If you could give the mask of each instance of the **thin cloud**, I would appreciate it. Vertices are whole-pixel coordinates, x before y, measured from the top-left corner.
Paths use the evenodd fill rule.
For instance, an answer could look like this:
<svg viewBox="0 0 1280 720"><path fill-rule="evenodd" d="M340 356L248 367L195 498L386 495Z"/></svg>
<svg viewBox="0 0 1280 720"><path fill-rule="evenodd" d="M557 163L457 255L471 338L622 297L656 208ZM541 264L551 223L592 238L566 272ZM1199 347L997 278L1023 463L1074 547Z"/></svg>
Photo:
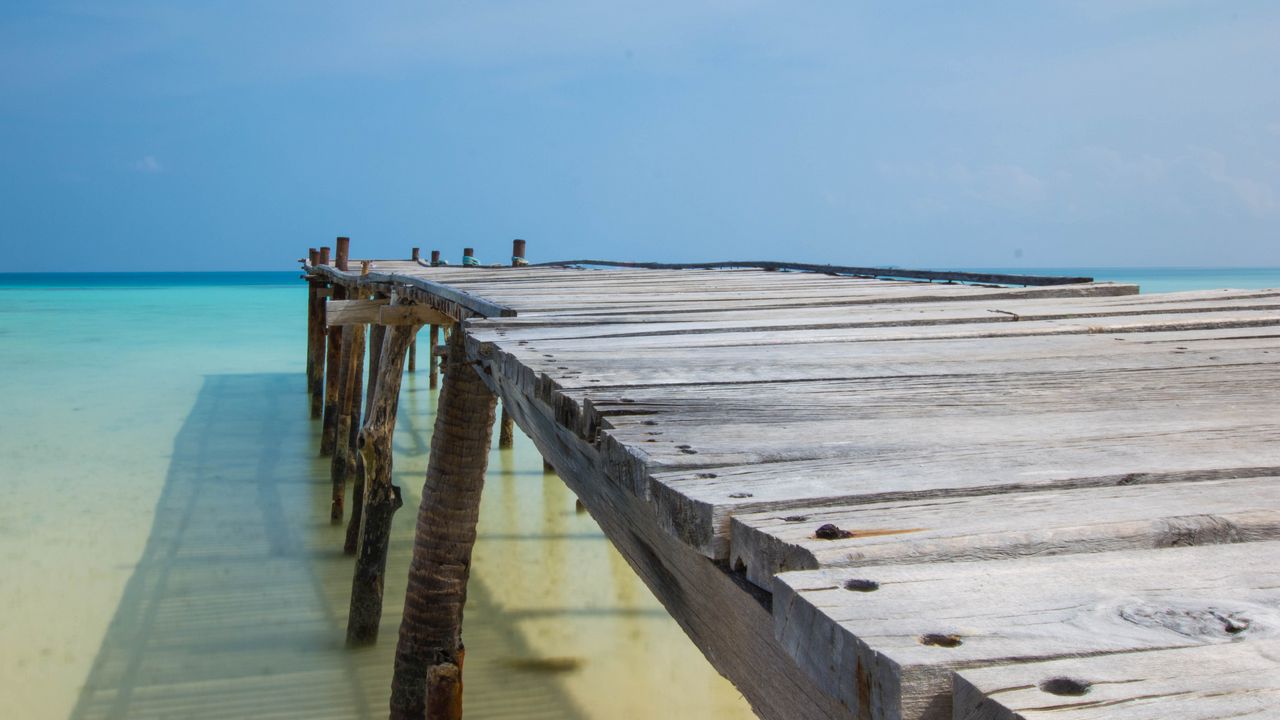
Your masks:
<svg viewBox="0 0 1280 720"><path fill-rule="evenodd" d="M163 172L164 168L162 164L152 155L148 155L134 163L134 169L139 172L147 174L157 174Z"/></svg>

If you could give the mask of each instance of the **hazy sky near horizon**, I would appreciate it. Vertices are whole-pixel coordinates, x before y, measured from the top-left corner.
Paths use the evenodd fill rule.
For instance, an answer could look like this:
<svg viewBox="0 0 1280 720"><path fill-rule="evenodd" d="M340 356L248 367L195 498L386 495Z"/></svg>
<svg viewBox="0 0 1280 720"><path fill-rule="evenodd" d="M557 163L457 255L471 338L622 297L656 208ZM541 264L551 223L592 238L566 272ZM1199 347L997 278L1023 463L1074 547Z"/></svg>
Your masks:
<svg viewBox="0 0 1280 720"><path fill-rule="evenodd" d="M484 261L506 261L512 237L528 238L531 259L776 259L911 266L1280 265L1280 4L1272 2L787 2L585 2L69 2L9 0L0 7L0 229L6 270L265 269L290 267L305 249L350 234L354 256L404 257L413 244L455 257L470 244Z"/></svg>

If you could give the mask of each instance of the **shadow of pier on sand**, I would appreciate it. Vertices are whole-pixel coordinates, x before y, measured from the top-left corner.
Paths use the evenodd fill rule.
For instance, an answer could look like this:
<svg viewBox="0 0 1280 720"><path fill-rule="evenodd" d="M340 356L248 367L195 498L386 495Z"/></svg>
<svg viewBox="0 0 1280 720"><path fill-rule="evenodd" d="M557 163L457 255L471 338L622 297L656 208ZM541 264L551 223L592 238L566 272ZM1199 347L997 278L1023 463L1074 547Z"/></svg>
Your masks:
<svg viewBox="0 0 1280 720"><path fill-rule="evenodd" d="M316 458L318 424L308 419L304 383L300 375L248 374L209 376L175 441L173 455L146 548L125 590L71 718L78 720L114 718L237 718L241 717L386 718L392 661L415 522L411 504L397 515L391 544L381 642L376 647L352 651L343 647L353 560L341 554L343 528L328 523L328 461ZM482 581L472 578L467 604L467 717L472 718L575 718L581 716L554 674L514 672L499 659L531 655L515 625L493 602Z"/></svg>

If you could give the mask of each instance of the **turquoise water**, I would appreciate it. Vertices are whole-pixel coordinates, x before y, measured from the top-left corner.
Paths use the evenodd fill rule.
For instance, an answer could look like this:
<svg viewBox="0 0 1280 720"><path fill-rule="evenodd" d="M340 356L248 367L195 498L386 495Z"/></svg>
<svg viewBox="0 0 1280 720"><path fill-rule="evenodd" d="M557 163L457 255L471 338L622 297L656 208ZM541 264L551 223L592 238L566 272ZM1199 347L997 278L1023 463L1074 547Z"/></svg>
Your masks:
<svg viewBox="0 0 1280 720"><path fill-rule="evenodd" d="M392 657L435 403L425 370L405 378L396 436L396 481L405 491L405 508L396 515L380 644L354 653L343 647L352 562L341 553L344 529L328 524L328 461L317 459L318 423L311 420L304 385L305 291L295 272L200 275L0 276L0 394L5 398L0 441L5 502L0 503L0 608L0 693L7 718L207 717L385 717ZM548 718L751 717L738 692L709 666L554 475L544 474L539 453L518 433L516 448L491 454L467 607L467 711L470 718Z"/></svg>
<svg viewBox="0 0 1280 720"><path fill-rule="evenodd" d="M383 717L415 506L422 479L435 400L422 370L404 383L396 440L396 480L406 491L406 509L397 514L381 643L370 651L348 652L342 646L351 562L340 553L342 531L327 524L328 464L316 458L318 424L310 420L304 389L305 294L296 272L0 276L0 396L4 397L0 444L6 502L0 504L0 560L7 571L0 589L0 694L13 718L236 717L248 711L339 717ZM556 477L543 474L540 456L525 437L513 450L492 452L466 616L468 718L750 717L744 702L690 644ZM1043 272L1139 283L1145 291L1280 287L1280 269L1206 269L1054 268Z"/></svg>
<svg viewBox="0 0 1280 720"><path fill-rule="evenodd" d="M1156 293L1227 288L1245 289L1280 288L1280 268L1272 267L1250 268L1131 268L1109 267L1069 267L1065 268L983 268L982 271L1024 274L1036 274L1091 277L1098 281L1137 283L1143 293Z"/></svg>

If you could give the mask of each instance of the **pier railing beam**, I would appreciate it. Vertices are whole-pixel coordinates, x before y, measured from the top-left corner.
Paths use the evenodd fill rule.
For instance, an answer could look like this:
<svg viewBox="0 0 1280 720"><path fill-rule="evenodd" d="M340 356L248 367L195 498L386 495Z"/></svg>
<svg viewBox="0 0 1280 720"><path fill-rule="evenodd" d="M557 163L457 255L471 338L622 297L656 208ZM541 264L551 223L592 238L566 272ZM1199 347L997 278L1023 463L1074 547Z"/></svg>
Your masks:
<svg viewBox="0 0 1280 720"><path fill-rule="evenodd" d="M448 342L448 369L440 395L427 472L418 516L403 617L399 634L392 685L391 718L423 718L427 708L460 708L461 677L453 670L461 665L461 622L485 472L492 435L496 399L466 359L462 329L455 325ZM429 683L436 696L427 698L429 676L440 681Z"/></svg>
<svg viewBox="0 0 1280 720"><path fill-rule="evenodd" d="M392 442L406 350L417 327L404 325L384 328L376 374L371 373L371 382L376 385L358 441L363 461L364 491L346 641L350 647L376 643L381 617L387 552L393 515L402 504L400 489L392 483ZM357 524L353 510L352 524Z"/></svg>

